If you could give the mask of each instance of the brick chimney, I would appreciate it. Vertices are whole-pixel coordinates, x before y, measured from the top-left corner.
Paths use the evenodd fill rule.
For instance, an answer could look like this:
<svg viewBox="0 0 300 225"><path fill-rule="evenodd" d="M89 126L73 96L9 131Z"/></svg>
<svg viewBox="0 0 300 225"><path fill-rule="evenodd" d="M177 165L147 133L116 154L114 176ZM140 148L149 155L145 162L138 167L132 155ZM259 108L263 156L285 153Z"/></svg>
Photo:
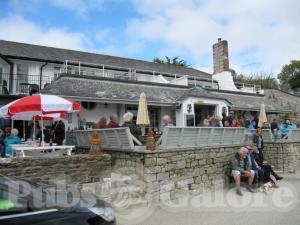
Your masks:
<svg viewBox="0 0 300 225"><path fill-rule="evenodd" d="M214 44L213 45L213 60L214 70L214 74L219 73L225 71L229 71L229 67L228 48L228 42L225 40L220 39L222 38L218 38L218 42Z"/></svg>

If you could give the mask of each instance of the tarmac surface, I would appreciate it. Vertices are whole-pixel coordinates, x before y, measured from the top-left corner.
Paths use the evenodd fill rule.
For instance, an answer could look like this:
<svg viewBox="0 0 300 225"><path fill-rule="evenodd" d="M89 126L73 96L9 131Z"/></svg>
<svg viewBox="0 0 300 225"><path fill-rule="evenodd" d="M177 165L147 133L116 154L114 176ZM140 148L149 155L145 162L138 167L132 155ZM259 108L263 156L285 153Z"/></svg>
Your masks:
<svg viewBox="0 0 300 225"><path fill-rule="evenodd" d="M276 189L272 188L265 193L260 192L256 193L250 193L246 188L242 188L244 196L237 196L234 189L230 188L226 188L213 191L194 196L184 196L178 201L171 201L157 205L153 204L149 206L143 206L132 209L123 210L116 213L118 224L123 225L194 225L198 224L209 225L256 225L260 224L267 225L300 225L300 172L293 174L283 174L284 179L278 182L280 187Z"/></svg>

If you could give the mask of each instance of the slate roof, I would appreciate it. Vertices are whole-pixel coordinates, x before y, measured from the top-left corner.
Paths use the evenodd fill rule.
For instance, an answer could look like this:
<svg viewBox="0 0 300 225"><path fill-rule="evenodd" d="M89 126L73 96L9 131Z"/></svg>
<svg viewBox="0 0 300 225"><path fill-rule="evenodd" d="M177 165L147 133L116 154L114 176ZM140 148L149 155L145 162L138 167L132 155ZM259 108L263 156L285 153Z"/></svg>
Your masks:
<svg viewBox="0 0 300 225"><path fill-rule="evenodd" d="M190 88L184 92L184 94L177 100L182 101L188 97L197 97L214 99L218 99L228 101L226 102L231 103L224 98L220 95L213 93L207 89L206 89L199 87L192 87L194 88Z"/></svg>
<svg viewBox="0 0 300 225"><path fill-rule="evenodd" d="M48 61L53 62L62 63L66 60L80 61L88 63L101 64L118 67L133 68L139 70L144 70L165 73L185 75L196 76L202 78L211 79L211 74L191 68L187 68L179 66L161 64L145 61L133 59L119 57L100 54L72 50L28 44L8 41L0 40L0 54L9 57L21 57L29 59L35 59Z"/></svg>
<svg viewBox="0 0 300 225"><path fill-rule="evenodd" d="M211 91L215 94L217 94L228 100L228 101L232 103L231 109L236 110L243 110L260 111L261 104L265 104L267 113L268 112L290 112L291 110L285 107L281 104L279 104L275 101L270 100L267 96L263 95L247 94L232 93L228 93L220 91L217 92Z"/></svg>
<svg viewBox="0 0 300 225"><path fill-rule="evenodd" d="M131 102L137 104L138 102L140 93L145 91L149 105L165 105L174 106L181 103L185 99L188 97L197 97L223 100L227 101L233 110L244 110L259 111L261 104L265 104L267 112L277 112L286 113L292 111L286 105L270 98L270 95L263 95L239 93L227 92L220 90L219 91L197 87L180 86L176 85L151 83L147 82L114 80L108 78L90 77L63 75L41 91L43 93L59 95L87 101L116 102Z"/></svg>
<svg viewBox="0 0 300 225"><path fill-rule="evenodd" d="M174 105L176 104L178 98L182 96L187 87L159 85L153 85L140 82L114 81L107 79L100 78L96 79L89 77L90 78L73 77L67 76L63 76L58 79L42 90L43 93L72 97L76 99L84 99L97 101L114 102L131 102L138 103L140 92L145 92L149 104Z"/></svg>

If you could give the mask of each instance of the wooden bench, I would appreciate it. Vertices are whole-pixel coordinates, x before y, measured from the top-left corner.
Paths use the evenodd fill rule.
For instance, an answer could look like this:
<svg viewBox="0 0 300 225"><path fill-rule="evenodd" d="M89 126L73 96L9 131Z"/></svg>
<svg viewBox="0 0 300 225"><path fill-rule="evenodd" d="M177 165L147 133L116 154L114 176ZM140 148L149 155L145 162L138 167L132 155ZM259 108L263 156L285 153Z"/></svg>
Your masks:
<svg viewBox="0 0 300 225"><path fill-rule="evenodd" d="M76 138L77 145L75 146L82 148L90 148L90 141L94 132L96 132L99 134L101 141L101 147L106 150L120 150L124 149L129 150L133 150L134 148L134 142L138 145L142 145L142 143L136 138L131 134L129 128L125 127L121 128L102 129L80 130L74 131L74 134Z"/></svg>
<svg viewBox="0 0 300 225"><path fill-rule="evenodd" d="M188 148L203 147L223 145L244 144L245 140L246 128L229 128L207 127L167 127L161 137L156 144L160 149L173 149Z"/></svg>

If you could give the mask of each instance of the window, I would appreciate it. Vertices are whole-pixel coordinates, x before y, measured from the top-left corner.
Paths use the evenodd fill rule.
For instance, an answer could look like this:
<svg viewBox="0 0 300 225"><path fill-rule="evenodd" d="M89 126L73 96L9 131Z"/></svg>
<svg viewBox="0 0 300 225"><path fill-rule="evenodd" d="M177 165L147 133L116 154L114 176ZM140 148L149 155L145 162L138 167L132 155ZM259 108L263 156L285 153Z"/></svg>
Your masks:
<svg viewBox="0 0 300 225"><path fill-rule="evenodd" d="M159 128L160 116L160 111L158 107L149 107L149 113L150 127Z"/></svg>
<svg viewBox="0 0 300 225"><path fill-rule="evenodd" d="M149 106L148 109L150 123L150 127L159 128L160 120L160 111L159 107L157 107ZM134 123L136 123L137 118L138 106L134 105L126 105L125 107L126 111L124 112L130 112L134 115L133 120Z"/></svg>
<svg viewBox="0 0 300 225"><path fill-rule="evenodd" d="M29 65L27 64L17 64L17 74L20 75L27 75L28 77L29 69Z"/></svg>
<svg viewBox="0 0 300 225"><path fill-rule="evenodd" d="M27 64L17 64L17 67L16 90L17 93L28 94L29 90L28 81L29 65Z"/></svg>

